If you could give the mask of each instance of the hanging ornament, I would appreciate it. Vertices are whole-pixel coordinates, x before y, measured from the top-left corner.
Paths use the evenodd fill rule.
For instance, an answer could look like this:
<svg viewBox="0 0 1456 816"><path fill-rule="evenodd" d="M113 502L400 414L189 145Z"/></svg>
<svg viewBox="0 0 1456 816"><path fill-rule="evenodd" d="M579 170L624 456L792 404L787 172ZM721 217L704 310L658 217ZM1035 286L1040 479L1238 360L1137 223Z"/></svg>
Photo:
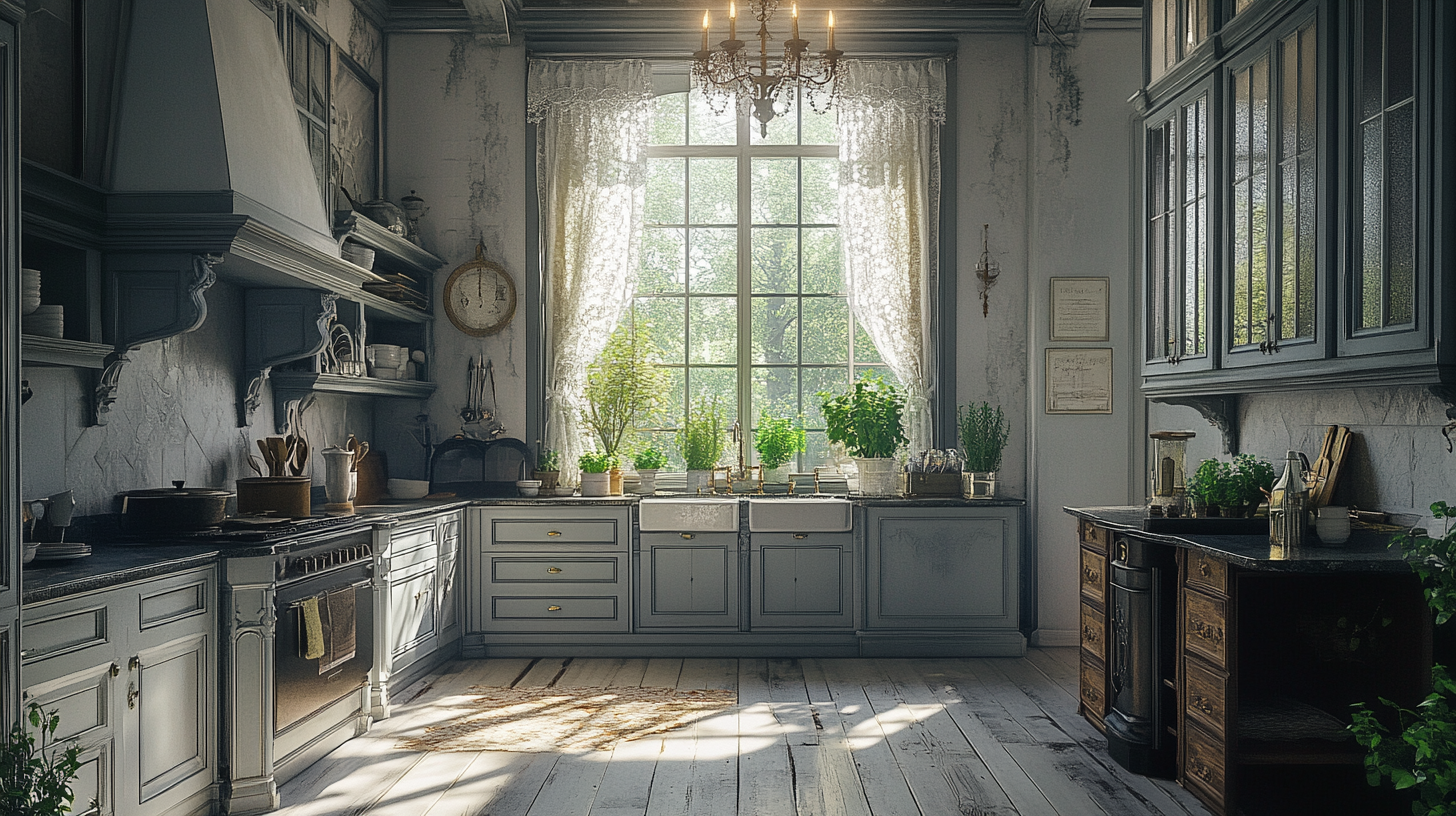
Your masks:
<svg viewBox="0 0 1456 816"><path fill-rule="evenodd" d="M989 307L989 291L995 284L1001 272L999 265L991 258L988 247L989 224L984 224L983 229L983 250L976 268L975 274L979 282L979 291L983 306L983 317L988 317Z"/></svg>

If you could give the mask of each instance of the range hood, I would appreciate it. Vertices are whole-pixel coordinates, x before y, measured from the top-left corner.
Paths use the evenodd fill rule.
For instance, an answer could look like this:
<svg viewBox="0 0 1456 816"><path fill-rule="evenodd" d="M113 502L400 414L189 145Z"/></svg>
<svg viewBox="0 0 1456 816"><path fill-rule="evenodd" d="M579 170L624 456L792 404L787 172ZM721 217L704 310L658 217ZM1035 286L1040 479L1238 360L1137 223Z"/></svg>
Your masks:
<svg viewBox="0 0 1456 816"><path fill-rule="evenodd" d="M341 259L330 216L316 180L272 17L247 0L135 0L126 44L108 201L109 242L114 250L134 252L182 252L223 256L217 272L251 286L301 287L348 292L374 276Z"/></svg>

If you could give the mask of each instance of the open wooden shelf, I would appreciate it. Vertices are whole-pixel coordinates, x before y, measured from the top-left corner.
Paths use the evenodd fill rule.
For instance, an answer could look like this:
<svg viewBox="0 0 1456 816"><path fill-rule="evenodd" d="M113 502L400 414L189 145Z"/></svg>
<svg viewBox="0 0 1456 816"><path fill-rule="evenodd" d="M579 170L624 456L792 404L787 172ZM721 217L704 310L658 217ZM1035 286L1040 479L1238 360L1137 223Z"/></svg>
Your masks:
<svg viewBox="0 0 1456 816"><path fill-rule="evenodd" d="M352 395L426 399L436 390L436 383L411 380L389 380L370 377L355 377L333 374L283 371L272 373L270 377L275 391L288 390Z"/></svg>
<svg viewBox="0 0 1456 816"><path fill-rule="evenodd" d="M22 335L21 365L32 366L47 366L98 369L105 368L105 358L115 350L109 345L30 335Z"/></svg>

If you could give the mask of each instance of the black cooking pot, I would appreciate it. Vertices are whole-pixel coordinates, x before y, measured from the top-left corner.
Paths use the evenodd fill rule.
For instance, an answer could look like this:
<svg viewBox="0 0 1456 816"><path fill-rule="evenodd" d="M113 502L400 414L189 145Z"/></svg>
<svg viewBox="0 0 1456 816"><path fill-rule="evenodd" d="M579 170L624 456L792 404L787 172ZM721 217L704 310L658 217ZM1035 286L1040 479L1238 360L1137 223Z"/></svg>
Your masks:
<svg viewBox="0 0 1456 816"><path fill-rule="evenodd" d="M186 488L184 481L173 481L173 487L122 492L121 523L123 528L130 531L175 530L194 530L219 526L225 517L227 501L234 494L228 491L208 488Z"/></svg>

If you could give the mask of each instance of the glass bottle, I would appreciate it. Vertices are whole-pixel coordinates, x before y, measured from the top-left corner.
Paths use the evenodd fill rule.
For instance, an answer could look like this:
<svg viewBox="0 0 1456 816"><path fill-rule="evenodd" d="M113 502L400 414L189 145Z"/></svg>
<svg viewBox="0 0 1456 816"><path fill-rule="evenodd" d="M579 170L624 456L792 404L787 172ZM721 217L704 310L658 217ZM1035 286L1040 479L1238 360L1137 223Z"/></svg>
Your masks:
<svg viewBox="0 0 1456 816"><path fill-rule="evenodd" d="M1271 543L1285 547L1296 547L1304 544L1307 522L1309 492L1305 477L1308 468L1307 461L1301 452L1290 449L1287 453L1285 470L1271 490L1269 506L1270 532Z"/></svg>

